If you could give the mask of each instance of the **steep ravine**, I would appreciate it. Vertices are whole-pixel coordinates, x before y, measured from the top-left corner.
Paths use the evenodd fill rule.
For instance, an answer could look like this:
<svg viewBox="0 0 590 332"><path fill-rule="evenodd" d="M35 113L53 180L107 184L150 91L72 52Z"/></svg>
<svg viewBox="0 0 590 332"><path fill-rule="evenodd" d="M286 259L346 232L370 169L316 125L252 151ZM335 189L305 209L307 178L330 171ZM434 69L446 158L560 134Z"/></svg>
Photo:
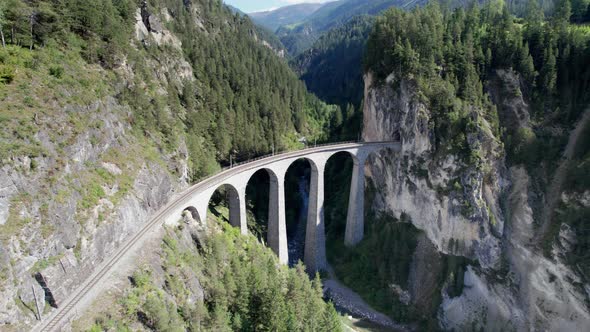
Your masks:
<svg viewBox="0 0 590 332"><path fill-rule="evenodd" d="M323 271L327 274L323 280L323 287L324 295L326 299L333 302L337 310L342 314L351 316L353 320L361 320L392 331L402 331L411 330L407 327L396 323L386 315L376 310L364 301L360 295L344 285L340 282L332 268L328 266L328 271ZM309 195L309 176L302 175L297 178L297 183L298 193L297 198L301 200L299 205L298 219L296 225L291 225L291 229L288 235L289 265L291 267L295 266L299 261L303 261L303 257L305 244L305 232L307 225L307 218Z"/></svg>

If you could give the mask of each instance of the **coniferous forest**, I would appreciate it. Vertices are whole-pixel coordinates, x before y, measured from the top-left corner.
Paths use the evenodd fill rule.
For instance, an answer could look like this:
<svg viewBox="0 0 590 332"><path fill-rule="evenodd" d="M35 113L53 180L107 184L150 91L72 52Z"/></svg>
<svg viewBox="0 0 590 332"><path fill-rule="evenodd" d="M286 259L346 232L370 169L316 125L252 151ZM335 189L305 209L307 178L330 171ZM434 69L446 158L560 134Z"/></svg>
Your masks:
<svg viewBox="0 0 590 332"><path fill-rule="evenodd" d="M233 12L219 1L161 1L139 2L131 0L68 1L38 1L8 0L2 3L0 22L6 45L1 52L3 80L9 83L20 66L31 66L35 63L15 63L23 47L42 52L78 48L83 58L89 63L112 69L126 63L130 65L135 74L128 88L117 96L133 110L130 120L137 131L150 133L151 139L156 139L161 147L169 149L176 145L180 137L186 135L189 152L193 165L193 177L197 179L214 171L219 163L225 165L230 158L243 160L266 153L292 148L299 144L296 132L310 140L322 141L329 139L331 119L340 111L338 107L327 105L306 91L305 86L274 51L255 42L257 30L249 18ZM159 92L151 73L141 59L147 56L152 59L174 55L178 51L147 43L140 48L131 47L129 41L133 33L136 11L142 5L145 12L156 12L166 6L174 17L168 27L181 39L183 55L192 68L193 78L169 77L165 95ZM208 20L201 23L197 13ZM54 71L58 73L64 70L57 65ZM215 32L207 35L203 30Z"/></svg>
<svg viewBox="0 0 590 332"><path fill-rule="evenodd" d="M42 207L40 224L49 224L48 209L56 202L63 202L80 186L81 195L73 216L78 224L87 224L85 212L105 199L113 199L105 188L114 183L120 200L133 191L134 180L143 169L188 156L189 182L195 182L229 164L230 158L235 162L270 153L303 147L302 140L321 142L332 137L334 118L340 117L340 107L328 105L310 93L273 46L276 41L263 39L267 33L255 26L249 18L233 12L220 1L198 0L193 1L77 0L1 0L0 5L0 100L0 122L3 128L0 134L0 162L10 168L17 156L54 160L58 163L41 182L46 194L23 195L24 199L45 196L52 199ZM164 240L161 264L166 271L165 290L155 281L152 268L140 269L131 278L133 287L109 314L98 318L90 330L134 330L139 325L159 331L306 330L334 331L340 328L338 315L333 306L323 300L320 279L310 280L302 265L292 270L279 265L273 253L253 238L242 238L229 226L225 233L213 236L203 252L191 253L195 248L177 246L174 235ZM63 152L89 130L102 131L106 125L90 120L109 112L117 114L121 126L129 129L131 135L116 134L115 145L92 156L76 174L62 175L68 172ZM27 222L14 215L6 224L0 225L1 240L6 241L20 233ZM38 131L51 124L56 126L52 139L59 143L57 151L51 150L36 136ZM194 291L194 271L198 271L205 299L186 302L186 294ZM57 253L33 267L31 274L44 269L65 255L61 245ZM139 34L138 21L147 27L147 33L175 36L163 41ZM78 107L85 110L102 98L110 100L89 115L81 116ZM107 161L120 166L123 172L114 175L99 166ZM80 239L73 245L76 258L82 262L85 254ZM90 145L99 147L104 139L102 134L93 134ZM60 228L44 227L44 237L49 238ZM174 176L184 176L174 165L167 170ZM103 223L112 210L98 214L99 223ZM121 104L122 111L112 109L112 103ZM2 266L2 281L9 274Z"/></svg>
<svg viewBox="0 0 590 332"><path fill-rule="evenodd" d="M217 0L0 0L0 308L0 330L26 330L57 307L55 300L82 284L98 265L174 197L223 168L271 153L295 150L315 144L371 137L399 140L402 150L370 155L365 165L355 165L352 156L339 152L324 169L325 200L323 209L329 270L310 275L302 263L283 266L267 244L271 177L264 171L255 174L245 189L249 236L229 225L229 192L220 186L210 200L207 220L202 224L185 209L178 224L159 227L163 238L136 262L121 289L105 291L109 306L102 302L72 324L72 330L109 331L340 331L348 319L339 313L321 284L328 279L355 292L370 307L405 328L423 330L495 330L496 308L510 307L509 320L539 318L525 326L532 330L557 330L549 322L564 318L590 324L588 291L590 271L590 199L590 125L577 127L590 112L590 0L443 1L343 0L317 5L317 11L273 32L259 26L248 15ZM305 216L312 164L301 159L284 176L287 237L290 242ZM353 167L365 169L364 239L354 247L343 243ZM439 209L433 220L415 220L404 206ZM567 315L550 306L568 296L577 300ZM518 259L534 259L535 275L519 273ZM466 323L452 321L464 313ZM487 256L498 259L486 266ZM557 288L565 295L550 295Z"/></svg>

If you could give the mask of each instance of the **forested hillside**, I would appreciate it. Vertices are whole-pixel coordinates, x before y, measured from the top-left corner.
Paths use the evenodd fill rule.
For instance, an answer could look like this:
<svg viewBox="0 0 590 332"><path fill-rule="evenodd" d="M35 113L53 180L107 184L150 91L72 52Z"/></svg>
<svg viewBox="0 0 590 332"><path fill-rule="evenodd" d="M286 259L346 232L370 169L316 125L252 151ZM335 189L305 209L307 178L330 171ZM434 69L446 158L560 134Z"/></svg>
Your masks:
<svg viewBox="0 0 590 332"><path fill-rule="evenodd" d="M276 255L253 236L245 236L223 220L228 215L226 210L218 225L214 220L209 226L216 230L206 238L201 232L190 226L168 229L160 249L161 267L143 266L132 275L132 286L113 307L100 308L73 325L84 329L87 321L94 322L89 331L122 330L142 330L146 328L159 331L256 331L260 330L279 331L317 331L336 332L341 330L339 316L331 303L324 302L321 281L318 274L312 281L301 263L292 269L279 265ZM195 247L194 237L203 239L203 247ZM161 284L166 285L163 290Z"/></svg>
<svg viewBox="0 0 590 332"><path fill-rule="evenodd" d="M588 215L587 156L586 144L588 108L590 101L590 29L579 21L568 0L558 1L551 16L545 16L542 7L534 0L528 2L524 17L515 17L504 2L496 1L454 9L434 3L409 11L393 8L378 17L368 40L364 63L366 91L364 137L371 139L400 137L405 151L400 155L384 154L369 164L373 183L366 188L377 214L367 221L365 240L354 250L332 250L331 262L339 277L371 303L399 320L420 322L422 328L467 329L526 328L557 330L569 324L568 317L574 317L574 328L588 327L587 297L581 285L588 285L588 234L582 220ZM337 248L343 219L329 216L327 222L329 245ZM554 289L567 289L572 296L557 298L549 293ZM553 197L558 197L555 209L551 211ZM333 205L326 211L337 216ZM502 305L510 310L502 313ZM477 230L470 235L470 226Z"/></svg>
<svg viewBox="0 0 590 332"><path fill-rule="evenodd" d="M356 16L363 15L376 15L380 13L384 10L393 6L409 9L421 4L425 3L425 1L376 0L342 0L329 3L323 6L303 21L287 26L280 27L276 32L291 55L296 56L307 49L321 36L330 29L335 28L347 22Z"/></svg>
<svg viewBox="0 0 590 332"><path fill-rule="evenodd" d="M247 18L234 15L217 1L185 3L177 1L147 3L141 17L146 21L149 30L156 32L166 25L179 37L183 54L193 69L194 77L181 77L167 88L168 99L135 83L122 97L136 113L133 118L137 128L157 132L163 141L173 142L184 132L192 140L188 142L192 157L215 150L214 160L229 160L229 150L235 150L238 157L247 157L270 151L273 143L277 149L286 148L292 143L296 132L306 135L321 134L327 116L332 110L313 99L285 64L270 51L255 42L255 28ZM99 1L91 4L73 0L60 5L47 1L31 1L9 0L3 7L3 30L9 49L4 48L3 69L6 83L11 81L18 68L10 63L9 54L26 47L46 53L46 49L67 49L79 46L84 59L91 64L98 64L107 69L117 69L124 60L131 60L133 70L139 73L134 79L143 82L149 82L151 78L142 75L142 64L132 60L147 53L153 56L166 54L155 43L146 41L143 49L134 49L128 42L132 34L136 5L134 1ZM158 12L164 7L168 8L169 21L153 27L149 26L149 12ZM194 20L197 8L206 21ZM28 15L34 15L33 24L29 23ZM229 18L231 24L221 24ZM208 29L216 29L208 34Z"/></svg>
<svg viewBox="0 0 590 332"><path fill-rule="evenodd" d="M590 98L590 69L587 65L590 52L588 42L590 31L584 26L570 25L571 11L569 0L560 1L553 17L545 20L542 12L535 1L530 1L525 18L520 20L510 14L507 7L490 2L481 9L477 7L446 12L433 5L409 13L398 10L388 11L376 24L368 44L365 69L375 74L378 80L383 82L390 74L396 82L409 77L416 81L421 92L432 108L437 110L434 120L439 148L460 148L466 143L459 132L454 130L462 122L467 123L465 107L478 107L490 110L488 117L500 134L500 125L497 121L485 87L497 69L513 69L519 73L525 86L525 92L531 103L533 121L542 127L549 123L570 126L579 118ZM559 138L549 136L539 127L540 132L503 133L510 162L525 163L532 167L538 166L540 162L553 162L561 144Z"/></svg>
<svg viewBox="0 0 590 332"><path fill-rule="evenodd" d="M217 0L149 0L46 1L7 0L0 2L0 123L3 129L0 133L0 305L0 325L15 329L27 329L41 316L45 317L107 257L174 195L196 181L234 160L242 160L266 153L299 147L302 136L319 142L328 138L338 107L327 105L308 92L287 64L249 19L233 12Z"/></svg>
<svg viewBox="0 0 590 332"><path fill-rule="evenodd" d="M366 43L373 26L374 18L369 16L359 16L352 19L347 23L329 31L315 42L312 47L292 60L292 65L305 83L308 89L323 100L333 104L344 105L351 104L359 108L363 95L363 77L362 61L366 47Z"/></svg>

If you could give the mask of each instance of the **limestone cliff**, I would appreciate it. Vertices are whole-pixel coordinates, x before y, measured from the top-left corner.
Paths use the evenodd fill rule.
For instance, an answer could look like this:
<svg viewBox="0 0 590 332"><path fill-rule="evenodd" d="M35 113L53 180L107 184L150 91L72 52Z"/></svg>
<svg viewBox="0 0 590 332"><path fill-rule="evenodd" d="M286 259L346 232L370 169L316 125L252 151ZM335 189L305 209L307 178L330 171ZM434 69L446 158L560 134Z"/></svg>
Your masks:
<svg viewBox="0 0 590 332"><path fill-rule="evenodd" d="M505 184L501 146L491 132L489 124L475 109L471 115L480 125L477 132L467 137L471 148L481 151L485 164L490 165L490 170L464 163L456 154L441 155L434 150L434 135L430 122L431 115L428 109L414 94L413 83L403 79L398 89L394 89L387 83L382 86L374 86L372 75L368 74L365 79L365 96L363 140L374 141L400 139L403 151L399 154L390 153L375 157L368 163L371 180L381 190L374 204L376 210L388 212L398 218L405 213L418 228L424 230L440 252L461 255L478 260L483 267L496 267L500 258L500 240L504 227L504 219L499 209L498 198Z"/></svg>
<svg viewBox="0 0 590 332"><path fill-rule="evenodd" d="M156 143L137 136L128 120L131 116L131 110L117 99L117 95L134 83L134 68L124 59L116 69L119 84L88 104L68 102L62 108L60 96L53 97L58 101L37 112L34 117L35 137L45 152L32 158L26 154L1 161L0 174L0 325L22 330L35 323L39 316L44 317L88 277L100 263L146 223L152 215L174 195L188 185L188 158L186 145L181 139L171 151L159 150ZM178 38L162 27L158 18L138 9L136 16L136 36L133 47L150 42L157 47L171 46L159 61L148 58L144 66L156 79L157 89L164 95L168 84L181 84L182 80L194 79L191 67L182 56ZM111 74L104 69L90 68L100 81ZM63 90L69 94L80 94L86 91Z"/></svg>
<svg viewBox="0 0 590 332"><path fill-rule="evenodd" d="M365 141L399 139L402 144L402 153L386 152L371 158L366 167L368 176L377 191L372 209L392 215L400 220L408 220L425 234L436 250L428 250L429 244L425 243L418 246L414 255L408 289L413 296L412 303L419 304L422 300L420 294L429 294L429 290L416 289L436 287L435 283L429 281L415 269L435 271L438 264L431 259L439 253L458 255L472 259L475 263L465 271L463 293L451 298L444 288L433 290L441 293L443 300L438 310L439 326L444 329L467 330L476 327L488 330L588 330L590 323L587 296L579 286L584 281L557 256L546 258L530 243L534 235L534 216L531 205L540 194L530 183L530 176L523 167L506 167L504 148L501 137L496 137L482 110L473 107L470 116L478 127L466 135L470 150L476 150L481 159L480 164L470 164L455 153L437 150L432 121L433 115L421 98L416 84L410 80L395 81L391 75L384 83L375 82L372 73L365 75L365 93L363 137ZM510 71L498 71L487 88L498 110L501 126L510 130L530 127L528 108L521 91L518 75Z"/></svg>

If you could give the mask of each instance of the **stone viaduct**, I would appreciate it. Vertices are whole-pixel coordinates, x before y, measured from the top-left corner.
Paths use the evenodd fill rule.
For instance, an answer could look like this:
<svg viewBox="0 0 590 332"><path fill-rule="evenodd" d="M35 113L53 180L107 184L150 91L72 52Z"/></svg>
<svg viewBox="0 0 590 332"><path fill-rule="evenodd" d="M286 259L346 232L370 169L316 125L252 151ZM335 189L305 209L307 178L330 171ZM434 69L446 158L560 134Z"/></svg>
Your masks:
<svg viewBox="0 0 590 332"><path fill-rule="evenodd" d="M58 308L32 329L36 331L58 331L80 306L87 305L95 297L100 286L108 282L108 277L117 271L140 251L142 240L151 238L163 223L174 225L189 212L194 219L204 222L206 219L209 201L218 188L225 186L229 193L230 223L239 228L243 234L247 233L245 194L246 186L253 174L260 170L266 170L270 176L268 243L284 264L288 263L287 237L285 215L284 188L284 180L288 167L297 160L303 158L308 160L312 169L304 254L304 260L310 272L323 269L326 265L324 222L324 168L329 158L338 152L346 152L352 156L354 163L345 236L345 243L350 247L363 239L364 219L364 164L370 154L383 149L391 149L397 152L401 150L400 142L371 142L369 143L340 143L315 147L266 157L235 166L210 177L184 191L173 198L112 254L99 264L89 277L62 302Z"/></svg>
<svg viewBox="0 0 590 332"><path fill-rule="evenodd" d="M216 190L221 187L225 187L228 194L230 223L241 230L242 234L247 234L246 209L246 187L251 177L260 170L265 170L270 177L267 243L278 256L281 263L288 263L287 234L285 216L284 187L285 175L290 165L299 159L306 159L311 166L311 172L309 200L304 252L304 261L309 271L317 271L326 267L324 220L324 170L328 159L338 152L347 152L352 156L354 163L350 193L345 236L345 245L352 246L362 240L364 229L364 164L370 154L382 149L400 150L400 144L396 142L371 142L369 143L344 143L320 146L297 151L274 155L229 168L193 186L181 197L176 200L164 217L167 224L174 224L182 217L183 213L191 213L193 219L203 222L206 220L209 201Z"/></svg>

